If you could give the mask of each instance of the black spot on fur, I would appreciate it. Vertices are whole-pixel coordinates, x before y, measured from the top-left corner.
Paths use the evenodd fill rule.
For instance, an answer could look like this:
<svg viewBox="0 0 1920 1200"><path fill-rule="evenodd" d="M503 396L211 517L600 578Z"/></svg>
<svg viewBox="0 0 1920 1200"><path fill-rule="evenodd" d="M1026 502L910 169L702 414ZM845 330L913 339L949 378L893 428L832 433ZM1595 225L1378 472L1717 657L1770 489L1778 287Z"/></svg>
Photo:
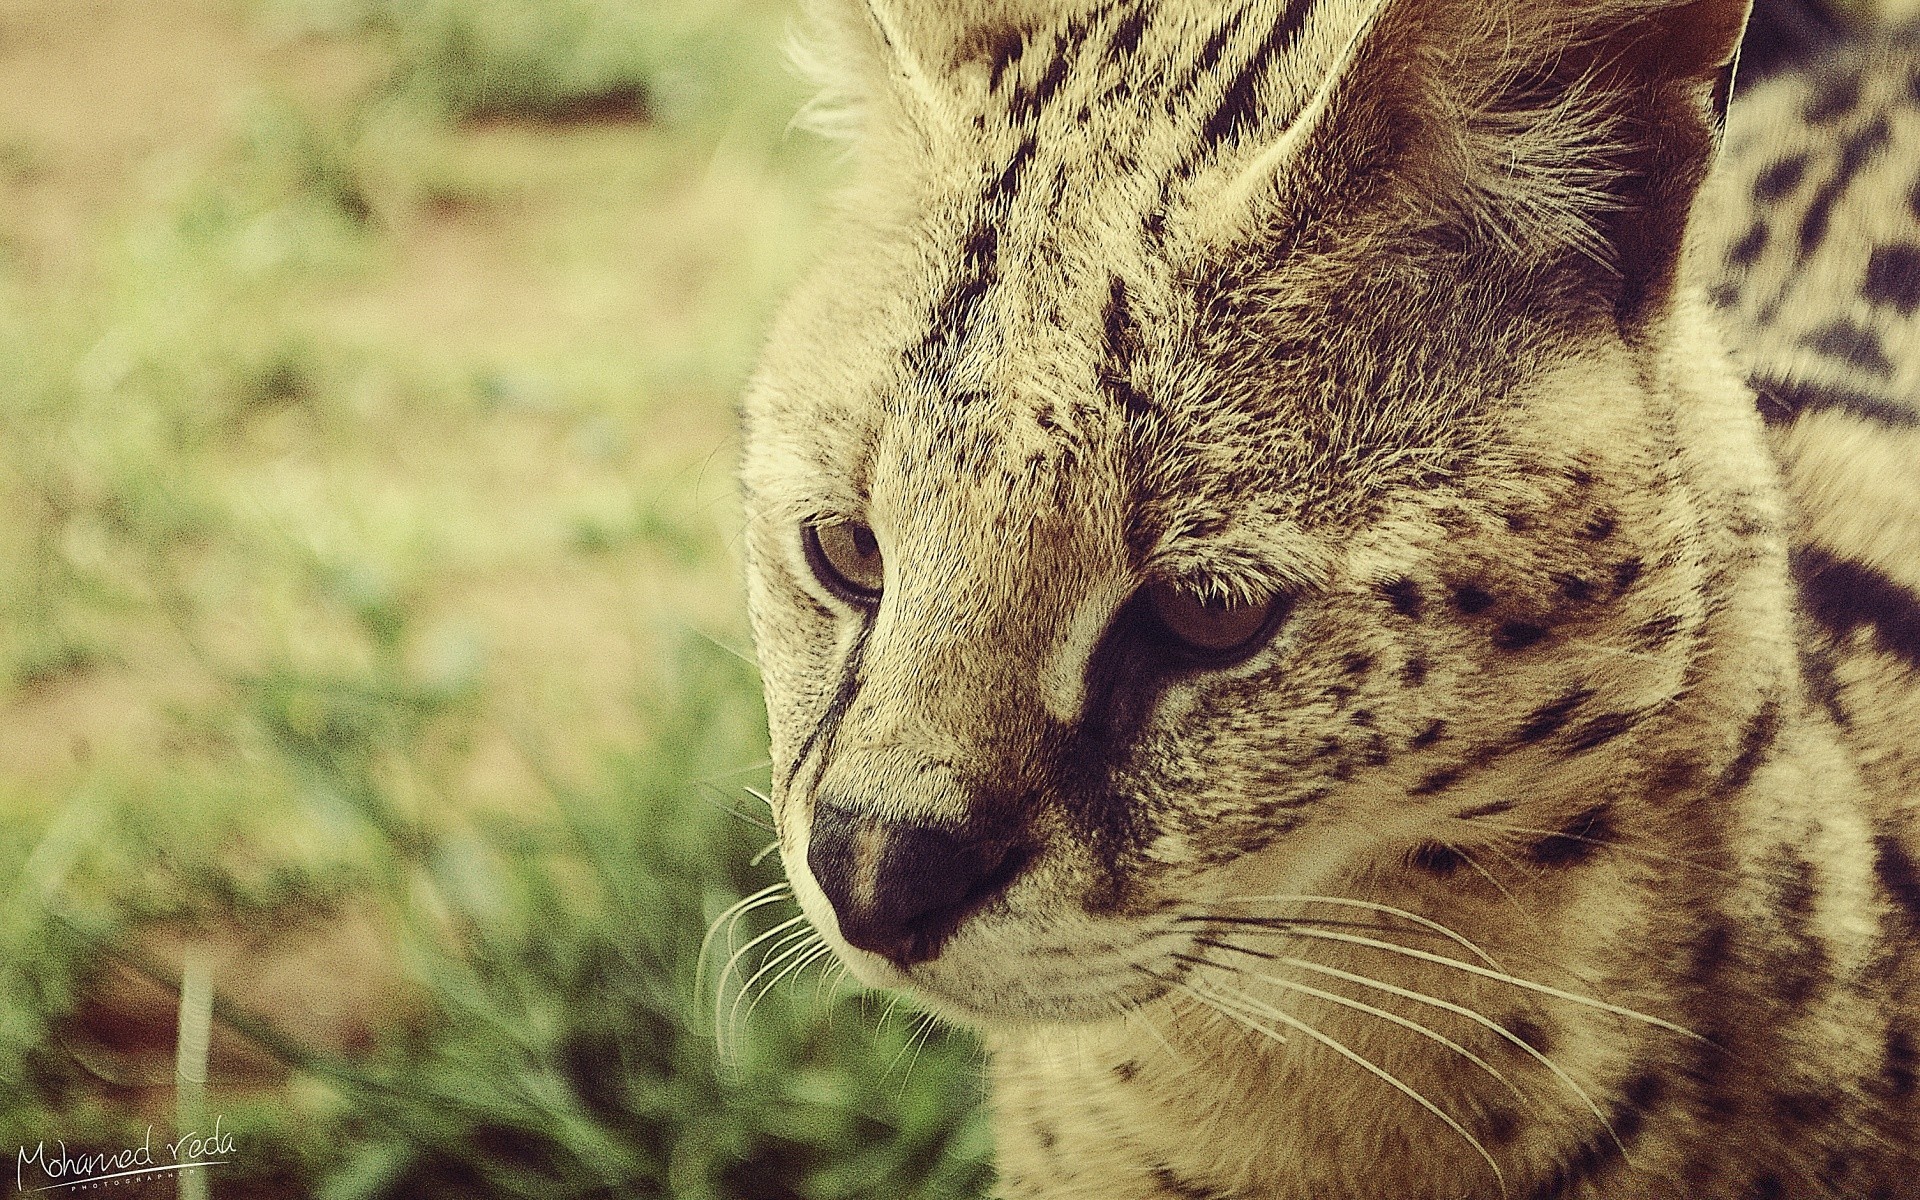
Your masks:
<svg viewBox="0 0 1920 1200"><path fill-rule="evenodd" d="M1058 1136L1056 1131L1049 1123L1039 1122L1034 1125L1035 1136L1042 1150L1046 1152L1052 1152L1058 1144Z"/></svg>
<svg viewBox="0 0 1920 1200"><path fill-rule="evenodd" d="M1465 857L1454 848L1437 843L1424 843L1408 853L1406 860L1409 866L1443 878L1450 877L1465 865Z"/></svg>
<svg viewBox="0 0 1920 1200"><path fill-rule="evenodd" d="M1494 599L1489 593L1474 585L1463 585L1456 588L1453 595L1455 606L1461 611L1470 615L1481 613L1493 605Z"/></svg>
<svg viewBox="0 0 1920 1200"><path fill-rule="evenodd" d="M1460 779L1462 772L1458 767L1429 773L1409 789L1409 794L1419 796L1435 794L1449 788Z"/></svg>
<svg viewBox="0 0 1920 1200"><path fill-rule="evenodd" d="M1496 1146L1510 1145L1517 1137L1522 1127L1522 1120L1515 1111L1505 1108L1496 1108L1486 1113L1482 1121L1481 1132L1485 1140L1490 1144Z"/></svg>
<svg viewBox="0 0 1920 1200"><path fill-rule="evenodd" d="M1896 1024L1889 1027L1886 1037L1881 1079L1886 1094L1892 1098L1904 1100L1912 1096L1916 1089L1916 1068L1920 1066L1920 1055L1912 1035L1905 1027Z"/></svg>
<svg viewBox="0 0 1920 1200"><path fill-rule="evenodd" d="M1152 9L1147 6L1135 6L1116 29L1109 42L1107 55L1110 62L1123 64L1138 46Z"/></svg>
<svg viewBox="0 0 1920 1200"><path fill-rule="evenodd" d="M1749 268L1757 262L1765 250L1771 228L1764 221L1756 221L1729 250L1727 260L1734 267L1740 269ZM1731 307L1731 304L1722 304L1722 307ZM1735 292L1733 299L1738 299Z"/></svg>
<svg viewBox="0 0 1920 1200"><path fill-rule="evenodd" d="M1152 1177L1162 1194L1184 1200L1224 1200L1223 1194L1211 1188L1180 1177L1169 1165L1161 1164L1152 1168Z"/></svg>
<svg viewBox="0 0 1920 1200"><path fill-rule="evenodd" d="M1567 748L1570 753L1584 753L1603 745L1628 731L1638 724L1641 718L1641 714L1628 712L1610 712L1592 718L1573 731L1567 742Z"/></svg>
<svg viewBox="0 0 1920 1200"><path fill-rule="evenodd" d="M1862 292L1872 302L1892 307L1904 315L1910 315L1920 307L1920 246L1912 243L1895 243L1877 247L1869 259Z"/></svg>
<svg viewBox="0 0 1920 1200"><path fill-rule="evenodd" d="M1658 650L1668 645L1679 631L1682 621L1679 616L1668 614L1649 618L1634 629L1635 638L1645 649Z"/></svg>
<svg viewBox="0 0 1920 1200"><path fill-rule="evenodd" d="M1612 537L1617 530L1617 518L1610 514L1597 514L1586 523L1581 532L1583 537L1593 541L1603 541Z"/></svg>
<svg viewBox="0 0 1920 1200"><path fill-rule="evenodd" d="M1492 639L1496 648L1506 651L1516 651L1533 646L1546 637L1548 630L1539 624L1521 621L1510 621L1502 624L1496 631Z"/></svg>
<svg viewBox="0 0 1920 1200"><path fill-rule="evenodd" d="M1920 932L1920 872L1900 839L1892 834L1881 834L1875 838L1875 874L1888 895L1902 911L1915 932Z"/></svg>
<svg viewBox="0 0 1920 1200"><path fill-rule="evenodd" d="M1816 90L1802 111L1803 120L1812 125L1825 124L1852 111L1858 105L1861 95L1861 78L1853 73L1837 73L1828 77Z"/></svg>
<svg viewBox="0 0 1920 1200"><path fill-rule="evenodd" d="M1516 740L1523 744L1537 742L1551 735L1564 726L1573 712L1594 694L1585 688L1574 690L1542 706L1531 713L1516 734Z"/></svg>
<svg viewBox="0 0 1920 1200"><path fill-rule="evenodd" d="M1753 1200L1784 1200L1785 1190L1783 1181L1779 1173L1767 1172L1759 1175L1754 1180L1750 1194Z"/></svg>
<svg viewBox="0 0 1920 1200"><path fill-rule="evenodd" d="M1882 376L1892 375L1894 368L1875 331L1847 320L1836 320L1822 326L1807 337L1804 342L1809 348L1833 358L1840 359L1858 369Z"/></svg>
<svg viewBox="0 0 1920 1200"><path fill-rule="evenodd" d="M1407 661L1402 669L1402 677L1407 686L1416 687L1423 685L1428 677L1429 665L1424 658L1416 656Z"/></svg>
<svg viewBox="0 0 1920 1200"><path fill-rule="evenodd" d="M1556 573L1551 578L1562 597L1572 603L1585 603L1591 600L1593 593L1593 584L1588 580L1580 576L1564 573Z"/></svg>
<svg viewBox="0 0 1920 1200"><path fill-rule="evenodd" d="M1844 141L1839 169L1817 189L1804 214L1797 233L1799 259L1804 262L1825 239L1834 207L1854 177L1888 141L1891 127L1884 114L1866 128L1852 135Z"/></svg>
<svg viewBox="0 0 1920 1200"><path fill-rule="evenodd" d="M1834 655L1828 647L1816 643L1811 637L1802 636L1797 645L1801 676L1809 697L1814 700L1835 724L1844 729L1851 726L1851 716L1846 711L1842 702L1842 687L1837 675L1837 663Z"/></svg>
<svg viewBox="0 0 1920 1200"><path fill-rule="evenodd" d="M1113 1073L1118 1080L1123 1083L1130 1083L1135 1079L1139 1071L1139 1064L1132 1060L1124 1060L1113 1066Z"/></svg>
<svg viewBox="0 0 1920 1200"><path fill-rule="evenodd" d="M1604 802L1584 810L1567 823L1560 832L1541 839L1529 848L1529 857L1540 865L1557 867L1577 864L1595 854L1612 836L1610 805Z"/></svg>
<svg viewBox="0 0 1920 1200"><path fill-rule="evenodd" d="M1716 790L1724 795L1746 786L1767 759L1777 739L1780 728L1780 707L1777 701L1769 700L1759 708L1743 730L1735 758L1716 783Z"/></svg>
<svg viewBox="0 0 1920 1200"><path fill-rule="evenodd" d="M1395 612L1404 617L1417 620L1423 613L1423 600L1417 585L1409 579L1402 578L1381 586L1381 590L1391 604Z"/></svg>
<svg viewBox="0 0 1920 1200"><path fill-rule="evenodd" d="M1644 564L1637 558L1628 558L1616 565L1613 574L1614 595L1619 596L1632 588L1644 571Z"/></svg>
<svg viewBox="0 0 1920 1200"><path fill-rule="evenodd" d="M1776 1097L1773 1106L1776 1114L1783 1123L1800 1126L1819 1125L1831 1118L1836 1108L1836 1102L1833 1096L1810 1092L1789 1092Z"/></svg>
<svg viewBox="0 0 1920 1200"><path fill-rule="evenodd" d="M1872 628L1878 648L1901 659L1910 667L1920 668L1920 597L1871 566L1811 546L1796 548L1791 554L1791 568L1807 613L1841 643L1858 627Z"/></svg>
<svg viewBox="0 0 1920 1200"><path fill-rule="evenodd" d="M1796 188L1804 177L1807 165L1807 157L1803 152L1776 161L1761 171L1755 179L1753 190L1754 197L1759 201L1770 203L1778 200ZM1756 233L1760 235L1760 240L1764 242L1766 227L1757 223L1749 237Z"/></svg>
<svg viewBox="0 0 1920 1200"><path fill-rule="evenodd" d="M1555 1043L1551 1034L1547 1028L1525 1015L1513 1015L1501 1023L1505 1029L1521 1042L1543 1056L1551 1056L1554 1051Z"/></svg>
<svg viewBox="0 0 1920 1200"><path fill-rule="evenodd" d="M1374 663L1372 656L1364 653L1353 653L1346 656L1343 661L1343 666L1349 675L1362 676L1371 671Z"/></svg>
<svg viewBox="0 0 1920 1200"><path fill-rule="evenodd" d="M1908 427L1920 422L1920 416L1913 409L1885 397L1855 389L1808 383L1754 379L1752 383L1759 397L1761 416L1770 425L1789 425L1803 413L1835 409L1889 426Z"/></svg>
<svg viewBox="0 0 1920 1200"><path fill-rule="evenodd" d="M1420 732L1410 739L1409 744L1410 749L1424 749L1430 747L1439 741L1446 731L1446 722L1436 719Z"/></svg>

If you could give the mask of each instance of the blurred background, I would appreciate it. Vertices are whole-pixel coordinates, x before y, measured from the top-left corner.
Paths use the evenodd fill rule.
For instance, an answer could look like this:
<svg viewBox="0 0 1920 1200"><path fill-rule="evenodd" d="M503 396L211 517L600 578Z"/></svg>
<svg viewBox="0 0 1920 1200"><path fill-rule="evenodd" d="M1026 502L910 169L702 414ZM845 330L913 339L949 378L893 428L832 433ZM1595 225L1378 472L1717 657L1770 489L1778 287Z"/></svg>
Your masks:
<svg viewBox="0 0 1920 1200"><path fill-rule="evenodd" d="M833 149L787 128L806 91L785 67L783 0L0 0L0 1157L41 1144L106 1153L219 1121L234 1150L202 1179L126 1181L115 1194L354 1198L391 1196L974 1197L989 1181L974 1047L825 980L790 956L731 1004L782 930L739 959L717 1016L713 978L734 948L794 915L783 901L747 913L695 980L703 934L731 903L778 880L763 804L767 752L739 585L732 406L773 305L810 252ZM205 1069L192 1029L211 1010Z"/></svg>

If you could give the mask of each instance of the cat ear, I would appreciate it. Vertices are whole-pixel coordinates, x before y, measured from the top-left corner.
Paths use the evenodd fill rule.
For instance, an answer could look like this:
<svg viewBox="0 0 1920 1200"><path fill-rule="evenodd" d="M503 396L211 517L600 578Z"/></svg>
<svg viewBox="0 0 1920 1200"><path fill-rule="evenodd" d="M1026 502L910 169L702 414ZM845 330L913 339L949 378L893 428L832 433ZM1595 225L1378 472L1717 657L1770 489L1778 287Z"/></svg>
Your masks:
<svg viewBox="0 0 1920 1200"><path fill-rule="evenodd" d="M832 137L856 138L883 118L902 120L929 136L952 124L963 72L1014 56L1030 31L1072 6L1044 0L807 0L805 31L791 49L795 62L820 91L802 117L803 123Z"/></svg>
<svg viewBox="0 0 1920 1200"><path fill-rule="evenodd" d="M1520 271L1532 265L1552 274L1556 290L1571 286L1610 303L1626 325L1668 294L1692 202L1714 153L1750 0L1381 0L1361 22L1291 126L1208 205L1226 227L1263 220L1263 200L1277 189L1288 192L1287 208L1314 212L1351 206L1370 189L1393 199L1406 222L1436 238L1501 256ZM1302 204L1300 192L1326 191L1325 203Z"/></svg>

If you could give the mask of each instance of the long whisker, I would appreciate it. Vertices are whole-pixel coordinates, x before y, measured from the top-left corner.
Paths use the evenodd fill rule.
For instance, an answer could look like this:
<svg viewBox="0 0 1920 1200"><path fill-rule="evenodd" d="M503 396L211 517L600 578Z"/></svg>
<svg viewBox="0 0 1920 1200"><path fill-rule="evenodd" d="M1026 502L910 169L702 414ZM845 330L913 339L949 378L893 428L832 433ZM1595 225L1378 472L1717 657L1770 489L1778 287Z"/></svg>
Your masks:
<svg viewBox="0 0 1920 1200"><path fill-rule="evenodd" d="M704 995L705 967L715 939L722 929L726 929L729 937L745 915L757 909L790 897L792 893L789 884L783 881L768 886L740 899L719 914L709 926L701 945L696 963L695 995Z"/></svg>
<svg viewBox="0 0 1920 1200"><path fill-rule="evenodd" d="M758 935L734 951L727 960L716 980L716 1020L719 1015L719 1006L725 1003L727 982L742 958L760 944L781 935L806 922L807 916L803 913L778 924Z"/></svg>
<svg viewBox="0 0 1920 1200"><path fill-rule="evenodd" d="M789 934L771 949L754 974L747 979L735 995L728 1012L727 1025L729 1031L738 1028L743 1003L747 1002L755 983L797 955L802 955L817 944L818 934L811 926L806 926Z"/></svg>
<svg viewBox="0 0 1920 1200"><path fill-rule="evenodd" d="M1626 1150L1607 1115L1585 1089L1554 1061L1511 1030L1474 1009L1417 991L1325 964L1290 956L1276 955L1227 943L1217 943L1221 947L1262 960L1331 977L1450 1012L1489 1030L1538 1062L1547 1070L1597 1118L1624 1158Z"/></svg>
<svg viewBox="0 0 1920 1200"><path fill-rule="evenodd" d="M1379 949L1439 965L1518 988L1641 1022L1704 1043L1710 1040L1701 1035L1654 1016L1506 973L1394 943L1356 935L1296 925L1284 932L1297 936L1364 946Z"/></svg>
<svg viewBox="0 0 1920 1200"><path fill-rule="evenodd" d="M763 985L758 994L748 1003L744 1017L745 1022L751 1022L754 1011L785 978L797 975L825 955L831 953L831 947L822 939L809 946Z"/></svg>
<svg viewBox="0 0 1920 1200"><path fill-rule="evenodd" d="M1444 1123L1471 1147L1488 1164L1503 1198L1509 1194L1504 1175L1498 1164L1480 1141L1457 1120L1420 1092L1377 1064L1306 1022L1278 1008L1236 991L1232 995L1216 996L1225 1005L1242 1007L1244 1011L1279 1023L1310 1038L1366 1070L1416 1102ZM1192 988L1189 984L1179 983L1177 987Z"/></svg>
<svg viewBox="0 0 1920 1200"><path fill-rule="evenodd" d="M1350 997L1331 992L1276 975L1254 974L1256 978L1304 995L1369 1015L1406 1029L1445 1047L1469 1061L1506 1087L1515 1097L1524 1101L1525 1097L1520 1088L1478 1054L1434 1029L1392 1012ZM1180 955L1174 956L1217 969L1234 970L1211 960ZM1203 940L1201 944L1228 951L1238 949L1229 945Z"/></svg>
<svg viewBox="0 0 1920 1200"><path fill-rule="evenodd" d="M1231 897L1225 902L1234 903L1277 902L1284 903L1312 903L1360 909L1382 913L1408 921L1439 935L1460 946L1495 970L1504 970L1492 956L1462 934L1436 921L1405 909L1381 903L1350 898L1300 894L1276 894Z"/></svg>

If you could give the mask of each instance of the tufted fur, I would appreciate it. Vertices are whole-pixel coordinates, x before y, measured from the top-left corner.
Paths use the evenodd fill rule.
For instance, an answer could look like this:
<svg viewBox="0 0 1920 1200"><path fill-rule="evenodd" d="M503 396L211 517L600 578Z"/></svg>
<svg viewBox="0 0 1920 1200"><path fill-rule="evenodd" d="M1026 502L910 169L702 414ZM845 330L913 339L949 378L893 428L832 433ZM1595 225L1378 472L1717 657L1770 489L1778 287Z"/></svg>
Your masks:
<svg viewBox="0 0 1920 1200"><path fill-rule="evenodd" d="M1920 656L1915 320L1920 267L1909 197L1920 153L1910 49L1890 42L1817 78L1787 74L1736 108L1727 166L1689 225L1717 141L1716 96L1746 13L1736 0L1206 0L1082 3L817 0L809 59L824 88L818 118L849 137L853 159L834 252L788 304L744 405L750 601L768 694L781 848L802 907L859 975L979 1028L989 1043L1008 1197L1772 1197L1916 1195L1919 882L1911 815ZM910 968L845 945L807 859L821 803L890 823L1015 829L1032 853L1008 887ZM1229 600L1292 599L1271 641L1239 665L1198 670L1164 652L1137 596L1155 578ZM809 571L800 531L836 519L870 523L886 558L884 600L871 611L841 601Z"/></svg>

